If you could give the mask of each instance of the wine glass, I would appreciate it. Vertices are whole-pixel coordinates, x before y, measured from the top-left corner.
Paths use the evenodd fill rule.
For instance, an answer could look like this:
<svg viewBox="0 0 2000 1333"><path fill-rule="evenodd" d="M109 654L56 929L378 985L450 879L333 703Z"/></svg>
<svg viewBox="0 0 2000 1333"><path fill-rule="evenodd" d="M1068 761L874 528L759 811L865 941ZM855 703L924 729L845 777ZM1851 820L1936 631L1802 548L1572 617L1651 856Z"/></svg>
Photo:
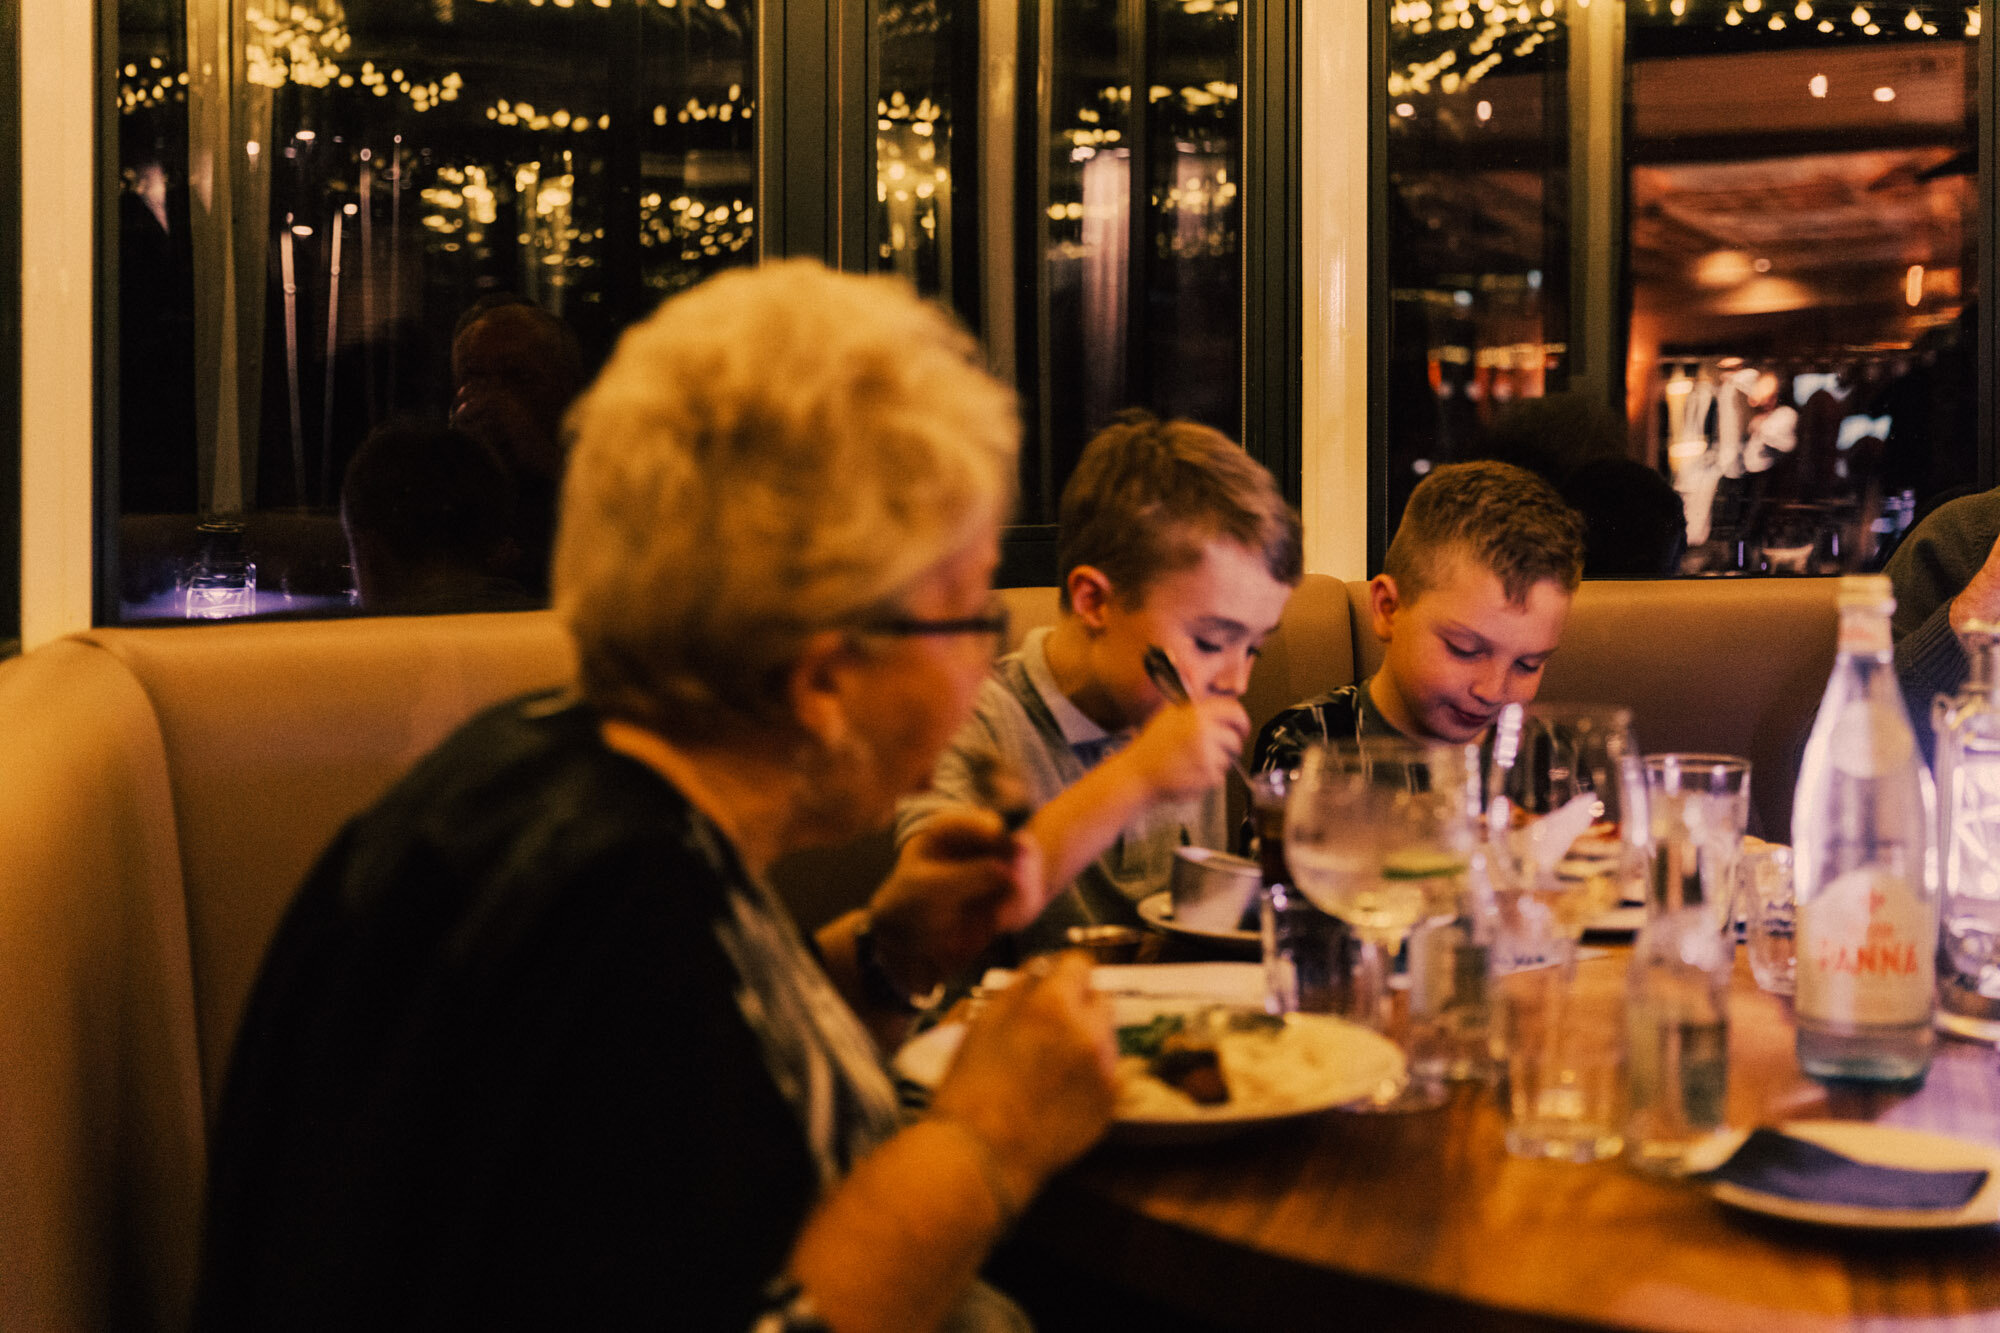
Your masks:
<svg viewBox="0 0 2000 1333"><path fill-rule="evenodd" d="M1496 721L1491 762L1485 782L1487 835L1504 924L1513 927L1532 917L1534 934L1551 934L1570 954L1589 923L1625 901L1643 902L1649 835L1646 782L1628 708L1610 706L1557 704L1525 706L1510 703Z"/></svg>
<svg viewBox="0 0 2000 1333"><path fill-rule="evenodd" d="M1354 990L1354 1016L1393 1039L1395 1024L1388 984L1389 962L1418 921L1456 909L1470 859L1476 797L1464 748L1387 740L1316 745L1307 751L1286 799L1284 824L1285 854L1294 883L1313 905L1348 924L1359 944ZM1404 1079L1353 1109L1399 1111L1438 1105L1446 1095L1441 1081Z"/></svg>

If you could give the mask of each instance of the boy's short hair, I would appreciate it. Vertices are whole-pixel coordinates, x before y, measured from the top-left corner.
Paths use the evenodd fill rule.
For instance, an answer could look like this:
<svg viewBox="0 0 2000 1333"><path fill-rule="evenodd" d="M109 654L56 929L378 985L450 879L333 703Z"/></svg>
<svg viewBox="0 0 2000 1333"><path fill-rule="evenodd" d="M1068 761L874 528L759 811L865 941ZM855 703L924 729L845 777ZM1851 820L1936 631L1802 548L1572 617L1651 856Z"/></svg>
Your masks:
<svg viewBox="0 0 2000 1333"><path fill-rule="evenodd" d="M1219 430L1187 420L1161 421L1144 410L1130 409L1089 441L1062 493L1059 509L1058 576L1062 609L1069 610L1068 574L1083 564L1102 570L1126 604L1134 604L1157 577L1198 564L1208 541L1223 537L1259 554L1273 580L1296 586L1303 573L1301 522L1267 470Z"/></svg>
<svg viewBox="0 0 2000 1333"><path fill-rule="evenodd" d="M1383 572L1395 580L1400 599L1407 604L1435 583L1439 556L1457 545L1499 578L1510 604L1523 605L1533 585L1551 579L1573 594L1582 576L1584 521L1545 479L1521 467L1496 461L1476 461L1439 466L1414 487L1384 560Z"/></svg>

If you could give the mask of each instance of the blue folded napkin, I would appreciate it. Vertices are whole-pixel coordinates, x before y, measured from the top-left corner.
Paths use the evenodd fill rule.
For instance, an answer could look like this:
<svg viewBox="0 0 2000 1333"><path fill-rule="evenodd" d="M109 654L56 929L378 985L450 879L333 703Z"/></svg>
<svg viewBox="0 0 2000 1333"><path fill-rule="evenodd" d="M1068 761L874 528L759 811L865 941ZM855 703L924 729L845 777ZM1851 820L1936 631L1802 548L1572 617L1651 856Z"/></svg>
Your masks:
<svg viewBox="0 0 2000 1333"><path fill-rule="evenodd" d="M1968 1203L1983 1188L1989 1173L1984 1169L1937 1171L1907 1169L1862 1163L1817 1145L1772 1129L1755 1129L1727 1161L1694 1179L1726 1182L1747 1189L1806 1202L1888 1209L1957 1209Z"/></svg>

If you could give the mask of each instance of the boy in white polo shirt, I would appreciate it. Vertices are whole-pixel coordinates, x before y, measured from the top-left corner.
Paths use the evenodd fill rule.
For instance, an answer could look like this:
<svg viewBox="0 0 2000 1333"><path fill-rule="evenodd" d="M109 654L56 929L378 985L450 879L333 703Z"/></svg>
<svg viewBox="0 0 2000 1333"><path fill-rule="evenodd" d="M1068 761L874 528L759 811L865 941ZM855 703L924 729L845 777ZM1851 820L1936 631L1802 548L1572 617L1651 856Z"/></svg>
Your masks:
<svg viewBox="0 0 2000 1333"><path fill-rule="evenodd" d="M1063 946L1070 925L1138 922L1135 903L1166 885L1177 846L1226 847L1223 780L1248 739L1249 720L1241 702L1258 649L1277 622L1302 569L1299 520L1265 469L1218 431L1135 412L1099 433L1086 448L1060 500L1058 558L1062 611L1055 626L1030 633L1017 651L1000 659L982 688L973 717L940 760L928 792L902 802L898 816L899 840L943 806L993 800L980 771L993 762L1020 780L1034 809L1025 829L1043 853L1045 907L1016 940L1022 954ZM1163 649L1179 672L1190 700L1171 704L1149 680L1143 656L1152 645Z"/></svg>

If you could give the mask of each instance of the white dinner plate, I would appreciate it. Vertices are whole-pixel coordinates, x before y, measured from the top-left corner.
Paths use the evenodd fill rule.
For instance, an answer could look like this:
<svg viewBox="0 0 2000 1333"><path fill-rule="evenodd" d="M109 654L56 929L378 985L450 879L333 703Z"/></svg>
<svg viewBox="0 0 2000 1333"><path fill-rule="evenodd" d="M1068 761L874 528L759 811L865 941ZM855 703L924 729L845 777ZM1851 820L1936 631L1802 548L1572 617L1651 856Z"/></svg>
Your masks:
<svg viewBox="0 0 2000 1333"><path fill-rule="evenodd" d="M2000 1149L1979 1142L1922 1131L1865 1122L1793 1121L1777 1126L1784 1133L1864 1163L1918 1170L1986 1169L1990 1175L1979 1193L1960 1209L1894 1209L1809 1202L1717 1181L1707 1186L1718 1201L1733 1207L1792 1221L1837 1228L1885 1230L1925 1230L1975 1227L2000 1223ZM1695 1172L1711 1169L1726 1161L1747 1136L1747 1131L1730 1131L1708 1138L1689 1152L1686 1166Z"/></svg>
<svg viewBox="0 0 2000 1333"><path fill-rule="evenodd" d="M1119 1115L1113 1122L1111 1137L1127 1143L1186 1143L1214 1140L1255 1126L1331 1109L1373 1094L1384 1085L1402 1080L1405 1064L1402 1052L1382 1035L1337 1017L1313 1014L1287 1014L1278 1055L1296 1054L1299 1082L1279 1095L1232 1101L1216 1106L1187 1105L1170 1110ZM966 1030L962 1024L946 1022L919 1035L899 1050L893 1062L897 1074L922 1086L934 1088L948 1070ZM1122 1026L1143 1022L1153 1014L1185 1010L1185 1004L1159 1000L1143 1013L1131 997L1119 999L1117 1020Z"/></svg>
<svg viewBox="0 0 2000 1333"><path fill-rule="evenodd" d="M1171 890L1161 890L1141 900L1136 907L1139 916L1146 924L1167 933L1226 947L1232 952L1261 953L1261 937L1259 931L1230 928L1218 930L1192 927L1177 922L1174 917Z"/></svg>

